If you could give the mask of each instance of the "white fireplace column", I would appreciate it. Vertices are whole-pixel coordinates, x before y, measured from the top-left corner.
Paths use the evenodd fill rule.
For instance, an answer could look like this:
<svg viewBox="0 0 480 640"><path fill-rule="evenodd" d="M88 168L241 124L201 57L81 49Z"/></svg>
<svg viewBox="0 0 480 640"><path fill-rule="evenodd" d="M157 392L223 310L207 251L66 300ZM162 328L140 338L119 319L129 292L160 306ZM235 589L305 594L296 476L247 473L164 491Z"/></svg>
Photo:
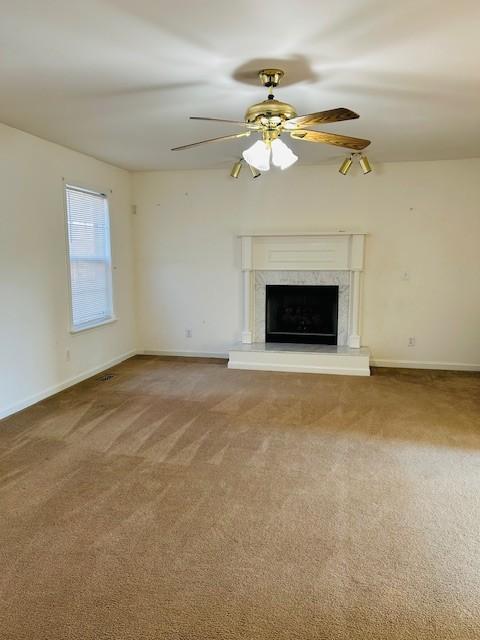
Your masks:
<svg viewBox="0 0 480 640"><path fill-rule="evenodd" d="M253 313L252 307L253 293L253 267L252 244L252 237L245 236L241 238L242 246L242 250L243 304L243 315L242 338L242 343L249 344L253 342L253 333L252 329Z"/></svg>
<svg viewBox="0 0 480 640"><path fill-rule="evenodd" d="M360 348L361 344L360 329L360 300L361 272L363 271L364 251L364 243L365 239L364 235L352 235L351 239L350 254L350 302L349 329L348 346L354 348Z"/></svg>
<svg viewBox="0 0 480 640"><path fill-rule="evenodd" d="M360 348L359 322L360 302L360 271L352 271L350 274L350 308L348 346L354 348Z"/></svg>

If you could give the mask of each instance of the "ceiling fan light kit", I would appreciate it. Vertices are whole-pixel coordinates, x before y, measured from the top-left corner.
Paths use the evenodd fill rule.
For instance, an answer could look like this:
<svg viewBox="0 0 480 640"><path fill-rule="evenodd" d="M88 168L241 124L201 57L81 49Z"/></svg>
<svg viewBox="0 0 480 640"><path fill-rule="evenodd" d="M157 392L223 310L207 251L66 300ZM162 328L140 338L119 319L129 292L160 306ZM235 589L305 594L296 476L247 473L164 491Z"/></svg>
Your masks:
<svg viewBox="0 0 480 640"><path fill-rule="evenodd" d="M242 160L237 160L239 161L235 162L233 166L230 174L232 178L238 178L240 174L243 165L242 164Z"/></svg>
<svg viewBox="0 0 480 640"><path fill-rule="evenodd" d="M249 166L253 179L260 177L262 174L256 168L251 165L249 165Z"/></svg>
<svg viewBox="0 0 480 640"><path fill-rule="evenodd" d="M346 175L349 171L353 163L353 160L351 156L347 156L343 161L340 166L339 171L342 175Z"/></svg>
<svg viewBox="0 0 480 640"><path fill-rule="evenodd" d="M243 167L243 159L241 158L233 164L230 174L232 178L238 179L238 178ZM253 178L257 178L261 176L261 173L255 167L251 165L247 162Z"/></svg>
<svg viewBox="0 0 480 640"><path fill-rule="evenodd" d="M358 159L361 168L364 174L372 173L372 168L366 155L359 153L352 153L345 158L342 162L340 166L339 171L342 175L347 175L355 159Z"/></svg>
<svg viewBox="0 0 480 640"><path fill-rule="evenodd" d="M258 140L253 145L243 152L243 157L248 164L260 171L268 171L270 168L270 156L271 150L269 146L262 141Z"/></svg>
<svg viewBox="0 0 480 640"><path fill-rule="evenodd" d="M361 155L359 161L361 167L364 174L369 174L372 170L372 168L367 157L363 155Z"/></svg>
<svg viewBox="0 0 480 640"><path fill-rule="evenodd" d="M278 167L283 170L288 168L294 164L298 159L298 158L288 146L278 138L273 140L271 144L272 158L272 162L274 166Z"/></svg>
<svg viewBox="0 0 480 640"><path fill-rule="evenodd" d="M359 118L358 114L346 108L339 108L298 116L293 106L275 99L272 90L277 86L284 74L281 69L263 69L258 73L261 83L270 90L267 99L250 106L246 112L244 121L192 116L191 119L235 124L244 128L244 132L209 139L173 148L173 151L182 150L203 144L247 137L254 133L259 133L262 137L242 153L243 159L249 164L253 176L253 168L259 176L260 172L269 171L271 163L283 170L293 165L299 159L279 137L283 134L289 135L292 139L333 145L354 150L358 152L370 144L369 140L318 131L307 128L322 123L332 123ZM342 163L340 172L346 175L352 163L353 154ZM361 155L360 163L364 173L369 173L371 168L366 157ZM241 170L241 160L232 167L231 176L237 179Z"/></svg>

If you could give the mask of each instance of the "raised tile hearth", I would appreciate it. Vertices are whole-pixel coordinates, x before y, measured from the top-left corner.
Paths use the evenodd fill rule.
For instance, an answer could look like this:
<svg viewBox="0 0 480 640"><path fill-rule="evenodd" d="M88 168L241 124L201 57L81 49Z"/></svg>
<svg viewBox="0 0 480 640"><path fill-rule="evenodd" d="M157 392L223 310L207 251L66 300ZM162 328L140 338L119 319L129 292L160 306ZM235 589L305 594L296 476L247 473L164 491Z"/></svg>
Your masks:
<svg viewBox="0 0 480 640"><path fill-rule="evenodd" d="M234 369L243 369L273 371L282 371L344 375L369 376L370 372L369 363L370 353L367 347L353 348L345 346L306 344L276 343L263 343L239 344L234 346L229 353L228 367Z"/></svg>

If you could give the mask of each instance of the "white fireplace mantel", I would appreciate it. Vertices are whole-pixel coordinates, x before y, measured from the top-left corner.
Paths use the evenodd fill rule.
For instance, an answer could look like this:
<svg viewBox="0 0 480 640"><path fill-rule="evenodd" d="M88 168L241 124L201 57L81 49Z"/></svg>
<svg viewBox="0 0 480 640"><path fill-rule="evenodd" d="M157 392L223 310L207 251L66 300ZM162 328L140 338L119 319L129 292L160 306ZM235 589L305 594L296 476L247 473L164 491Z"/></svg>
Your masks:
<svg viewBox="0 0 480 640"><path fill-rule="evenodd" d="M241 240L243 281L243 317L242 342L248 344L254 342L255 271L294 271L298 272L337 271L349 271L348 346L352 348L359 348L361 343L359 328L361 274L363 270L365 233L350 232L305 232L293 233L255 233L238 235Z"/></svg>

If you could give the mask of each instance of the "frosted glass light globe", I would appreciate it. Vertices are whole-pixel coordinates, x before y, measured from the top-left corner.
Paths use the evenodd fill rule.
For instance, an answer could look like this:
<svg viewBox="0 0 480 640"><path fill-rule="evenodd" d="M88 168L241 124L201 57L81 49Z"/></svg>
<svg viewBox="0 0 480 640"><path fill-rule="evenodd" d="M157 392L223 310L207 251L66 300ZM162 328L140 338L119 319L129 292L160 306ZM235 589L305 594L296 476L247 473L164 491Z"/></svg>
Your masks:
<svg viewBox="0 0 480 640"><path fill-rule="evenodd" d="M271 142L272 157L272 161L275 166L279 167L283 170L293 165L298 159L298 158L287 145L277 138Z"/></svg>
<svg viewBox="0 0 480 640"><path fill-rule="evenodd" d="M262 172L270 170L270 159L271 151L269 146L262 141L259 140L242 153L243 157L247 163Z"/></svg>

